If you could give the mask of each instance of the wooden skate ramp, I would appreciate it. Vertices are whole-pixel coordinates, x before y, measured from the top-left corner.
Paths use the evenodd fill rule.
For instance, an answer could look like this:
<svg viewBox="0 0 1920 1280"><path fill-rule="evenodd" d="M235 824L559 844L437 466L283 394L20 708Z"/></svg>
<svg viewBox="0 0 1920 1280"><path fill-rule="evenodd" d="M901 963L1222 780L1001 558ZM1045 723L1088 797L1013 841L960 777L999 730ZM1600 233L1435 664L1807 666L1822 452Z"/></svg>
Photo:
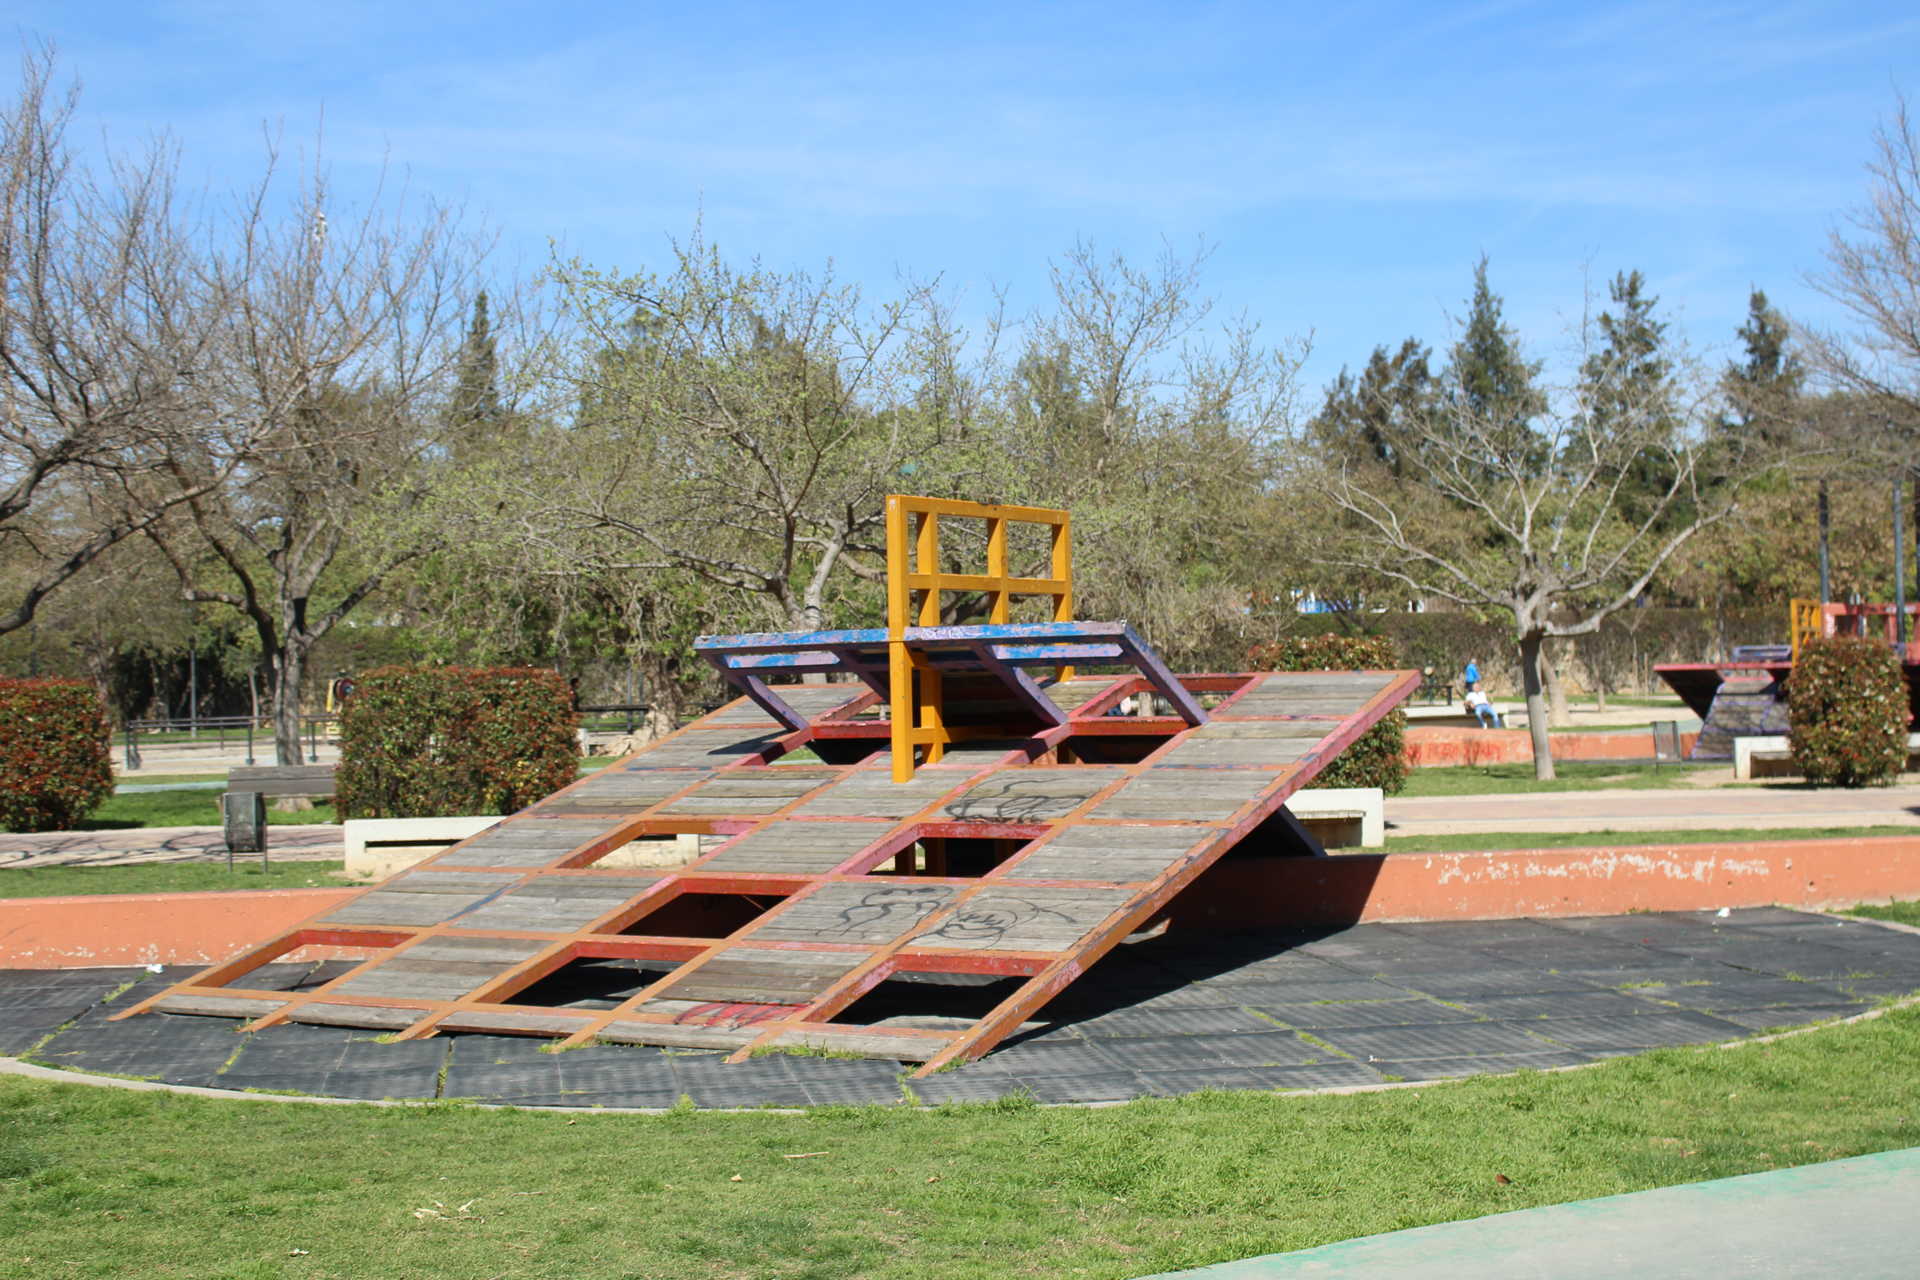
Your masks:
<svg viewBox="0 0 1920 1280"><path fill-rule="evenodd" d="M1263 823L1294 830L1283 802L1418 686L1415 671L1174 676L1127 623L1074 621L1067 512L889 496L887 628L704 637L697 646L743 698L305 924L128 1010L377 1027L409 1038L462 1030L733 1050L816 1049L922 1063L921 1074L985 1053L1233 847L1274 839ZM246 989L251 970L309 944L361 949L368 959L345 975L303 994ZM973 526L985 572L954 571L941 543L941 520ZM1016 574L1010 529L1041 531L1044 573ZM943 600L984 601L988 623L942 626ZM677 836L711 843L692 864L673 865ZM1013 623L1015 602L1040 602L1051 621ZM779 683L801 675L843 683ZM1072 663L1107 670L1075 676Z"/></svg>
<svg viewBox="0 0 1920 1280"><path fill-rule="evenodd" d="M808 720L793 731L744 698L305 924L136 1008L378 1028L411 1038L447 1029L724 1049L807 1047L924 1063L923 1072L986 1052L1228 850L1246 840L1345 746L1414 690L1413 671L1187 677L1181 686L1211 709L1203 726L1168 717L1108 714L1122 701L1152 692L1145 676L1083 676L1042 689L1063 711L1063 723L1017 741L962 742L900 784L888 776L888 723L868 714L878 695L856 684L773 686L783 704ZM366 948L368 960L337 980L303 994L246 989L248 971L309 943ZM625 998L547 1003L612 970L639 988ZM683 868L652 867L678 834L700 834L712 847ZM910 1010L922 994L930 1014L863 1021L862 1006ZM846 763L776 763L805 747L820 747ZM992 1004L956 1019L956 985Z"/></svg>

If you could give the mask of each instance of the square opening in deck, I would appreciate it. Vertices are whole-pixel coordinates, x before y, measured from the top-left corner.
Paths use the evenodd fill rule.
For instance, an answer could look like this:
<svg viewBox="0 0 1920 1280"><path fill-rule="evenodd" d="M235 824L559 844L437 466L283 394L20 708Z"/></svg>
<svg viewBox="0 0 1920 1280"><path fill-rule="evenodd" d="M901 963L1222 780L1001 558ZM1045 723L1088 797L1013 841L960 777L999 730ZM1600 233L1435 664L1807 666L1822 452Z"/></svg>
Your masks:
<svg viewBox="0 0 1920 1280"><path fill-rule="evenodd" d="M896 971L831 1018L834 1024L936 1029L970 1026L993 1011L1027 981L1027 977L971 973Z"/></svg>
<svg viewBox="0 0 1920 1280"><path fill-rule="evenodd" d="M881 858L865 873L874 876L923 876L953 878L981 878L1032 844L1032 836L1000 838L922 836L897 851Z"/></svg>
<svg viewBox="0 0 1920 1280"><path fill-rule="evenodd" d="M500 1003L546 1008L611 1009L677 967L678 961L617 958L581 957L570 961L553 972L503 999Z"/></svg>
<svg viewBox="0 0 1920 1280"><path fill-rule="evenodd" d="M702 891L689 888L663 901L619 931L626 935L715 939L728 937L784 901L791 893L774 891L753 894Z"/></svg>

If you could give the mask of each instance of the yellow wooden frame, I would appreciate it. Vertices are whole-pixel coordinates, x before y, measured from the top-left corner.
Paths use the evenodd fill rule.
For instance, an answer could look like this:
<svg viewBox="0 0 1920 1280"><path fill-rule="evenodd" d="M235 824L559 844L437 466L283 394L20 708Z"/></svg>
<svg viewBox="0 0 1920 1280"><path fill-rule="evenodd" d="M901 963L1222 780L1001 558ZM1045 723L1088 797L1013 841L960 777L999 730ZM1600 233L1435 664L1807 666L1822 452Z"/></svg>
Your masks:
<svg viewBox="0 0 1920 1280"><path fill-rule="evenodd" d="M1803 645L1808 641L1817 639L1825 634L1825 609L1822 602L1802 599L1791 599L1790 604L1790 642L1792 658L1797 662Z"/></svg>
<svg viewBox="0 0 1920 1280"><path fill-rule="evenodd" d="M937 762L957 735L942 719L940 675L904 643L908 626L939 626L942 594L947 592L978 591L990 596L989 624L1009 623L1013 598L1043 595L1054 599L1053 621L1072 621L1071 531L1068 511L978 503L918 496L890 495L886 498L887 600L892 776L899 783L912 779L918 748L925 747L927 763ZM942 573L940 566L939 518L943 516L985 520L988 532L986 573ZM1008 525L1018 522L1051 528L1050 578L1015 577L1008 568ZM1071 668L1061 668L1060 678L1071 676Z"/></svg>

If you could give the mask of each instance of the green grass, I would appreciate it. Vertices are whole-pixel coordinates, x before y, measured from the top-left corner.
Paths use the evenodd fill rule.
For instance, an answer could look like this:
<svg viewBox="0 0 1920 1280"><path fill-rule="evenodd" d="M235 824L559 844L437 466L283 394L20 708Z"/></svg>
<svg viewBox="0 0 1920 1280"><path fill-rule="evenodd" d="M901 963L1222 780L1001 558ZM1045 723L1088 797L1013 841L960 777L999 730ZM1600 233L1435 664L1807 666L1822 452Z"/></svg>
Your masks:
<svg viewBox="0 0 1920 1280"><path fill-rule="evenodd" d="M673 1113L643 1117L225 1102L0 1077L0 1276L247 1280L456 1276L507 1280L762 1277L812 1280L1034 1276L1132 1277L1413 1226L1920 1145L1920 1010L1730 1051L1665 1050L1573 1073L1484 1079L1356 1096L1203 1095L1096 1110L1013 1103L934 1110L820 1109L802 1115Z"/></svg>
<svg viewBox="0 0 1920 1280"><path fill-rule="evenodd" d="M1574 761L1557 763L1555 780L1536 781L1532 762L1418 768L1410 771L1405 788L1397 794L1403 798L1422 798L1480 794L1507 794L1602 789L1666 789L1687 785L1690 778L1716 766L1653 765L1612 762Z"/></svg>
<svg viewBox="0 0 1920 1280"><path fill-rule="evenodd" d="M196 892L325 887L340 887L359 883L346 879L343 862L273 862L263 871L256 855L235 855L235 868L229 872L224 860L214 863L136 864L119 866L19 868L0 868L0 899L79 895Z"/></svg>
<svg viewBox="0 0 1920 1280"><path fill-rule="evenodd" d="M1631 831L1598 831L1566 833L1504 832L1471 834L1387 837L1385 852L1395 854L1569 848L1646 846L1784 840L1856 838L1880 836L1914 836L1918 830L1911 826L1878 826Z"/></svg>
<svg viewBox="0 0 1920 1280"><path fill-rule="evenodd" d="M80 830L103 830L187 826L218 826L222 823L218 791L162 791L111 796L80 824ZM270 799L266 807L269 825L300 825L334 823L337 819L332 803L316 803L311 810L281 813Z"/></svg>
<svg viewBox="0 0 1920 1280"><path fill-rule="evenodd" d="M224 772L181 774L153 773L138 770L129 772L125 771L115 773L116 784L161 785L171 785L189 783L224 782L228 775Z"/></svg>
<svg viewBox="0 0 1920 1280"><path fill-rule="evenodd" d="M1885 904L1862 904L1848 910L1845 914L1887 921L1916 927L1920 927L1920 901L1902 901Z"/></svg>

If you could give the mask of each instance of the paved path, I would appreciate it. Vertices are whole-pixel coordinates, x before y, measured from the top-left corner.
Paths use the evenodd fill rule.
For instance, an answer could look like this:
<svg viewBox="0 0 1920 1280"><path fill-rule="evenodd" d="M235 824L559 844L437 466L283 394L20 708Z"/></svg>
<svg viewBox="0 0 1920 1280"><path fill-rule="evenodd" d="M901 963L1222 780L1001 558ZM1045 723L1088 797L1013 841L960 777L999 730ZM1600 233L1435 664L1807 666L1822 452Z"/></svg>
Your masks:
<svg viewBox="0 0 1920 1280"><path fill-rule="evenodd" d="M170 827L102 831L0 834L0 871L57 866L98 866L227 860L223 834L220 827ZM285 861L338 861L344 858L343 834L338 825L275 825L269 829L269 859Z"/></svg>
<svg viewBox="0 0 1920 1280"><path fill-rule="evenodd" d="M1486 1280L1490 1277L1578 1280L1631 1276L1651 1280L1707 1276L1869 1280L1916 1275L1915 1224L1920 1221L1920 1148L1548 1207L1355 1239L1323 1247L1168 1274L1160 1280L1273 1280L1280 1277L1393 1277L1397 1280Z"/></svg>
<svg viewBox="0 0 1920 1280"><path fill-rule="evenodd" d="M1500 832L1567 833L1646 830L1765 829L1883 825L1920 826L1920 785L1905 784L1883 788L1812 790L1797 786L1688 788L1665 790L1602 790L1408 799L1388 798L1385 808L1389 836L1470 834Z"/></svg>

